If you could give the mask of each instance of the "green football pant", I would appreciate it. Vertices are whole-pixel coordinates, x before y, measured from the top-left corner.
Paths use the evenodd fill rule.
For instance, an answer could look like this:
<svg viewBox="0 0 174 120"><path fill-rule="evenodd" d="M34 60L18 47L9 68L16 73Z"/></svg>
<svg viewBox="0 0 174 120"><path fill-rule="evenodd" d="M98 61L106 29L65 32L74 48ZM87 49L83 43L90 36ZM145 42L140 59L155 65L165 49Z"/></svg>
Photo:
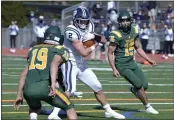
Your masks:
<svg viewBox="0 0 174 120"><path fill-rule="evenodd" d="M146 90L148 89L148 83L142 70L138 67L136 63L132 64L134 65L122 67L117 68L121 76L122 76L137 89L139 89L143 87L145 91Z"/></svg>
<svg viewBox="0 0 174 120"><path fill-rule="evenodd" d="M58 107L62 109L66 110L70 109L74 107L71 101L70 100L60 88L59 87L56 91L56 96L54 97L52 97L48 95L49 93L49 82L45 81L41 81L43 82L39 82L34 84L29 85L25 84L24 91L24 93L23 93L25 100L26 98L27 103L31 109L35 109L33 110L40 109L42 107L41 102L42 101L44 101L51 105L55 107Z"/></svg>

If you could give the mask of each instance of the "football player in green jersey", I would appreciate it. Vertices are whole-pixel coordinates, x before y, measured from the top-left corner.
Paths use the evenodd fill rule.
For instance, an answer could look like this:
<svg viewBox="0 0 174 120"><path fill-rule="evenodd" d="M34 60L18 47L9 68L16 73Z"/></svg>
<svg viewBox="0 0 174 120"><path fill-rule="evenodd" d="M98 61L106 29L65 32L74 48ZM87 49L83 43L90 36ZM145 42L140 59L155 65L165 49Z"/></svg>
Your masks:
<svg viewBox="0 0 174 120"><path fill-rule="evenodd" d="M136 50L138 54L148 61L152 66L156 66L156 62L150 59L142 49L140 43L138 36L139 37L138 29L133 25L132 24L132 18L128 12L120 12L119 16L118 17L119 26L118 30L112 31L110 34L110 42L108 50L108 56L109 62L111 66L113 71L113 75L117 78L120 75L124 77L127 81L133 85L134 86L130 88L131 92L138 98L139 98L144 105L147 113L158 114L158 110L157 112L148 102L147 95L146 97L145 91L148 87L148 83L144 75L142 70L139 68L134 60L134 49Z"/></svg>
<svg viewBox="0 0 174 120"><path fill-rule="evenodd" d="M61 34L61 31L59 27L54 26L50 26L45 32L44 37L44 44L34 46L28 53L27 64L25 68L21 74L18 85L17 96L17 97L14 104L14 108L17 109L19 108L19 104L22 103L23 99L22 98L22 93L27 103L28 104L30 109L29 108L30 119L35 120L37 119L37 114L39 113L42 106L40 101L44 101L53 106L62 108L63 109L67 112L67 115L68 119L77 119L77 115L73 107L74 107L72 103L62 90L56 84L57 74L58 70L58 66L62 64L68 60L69 58L69 53L67 49L62 46L64 38ZM60 119L58 116L53 119Z"/></svg>

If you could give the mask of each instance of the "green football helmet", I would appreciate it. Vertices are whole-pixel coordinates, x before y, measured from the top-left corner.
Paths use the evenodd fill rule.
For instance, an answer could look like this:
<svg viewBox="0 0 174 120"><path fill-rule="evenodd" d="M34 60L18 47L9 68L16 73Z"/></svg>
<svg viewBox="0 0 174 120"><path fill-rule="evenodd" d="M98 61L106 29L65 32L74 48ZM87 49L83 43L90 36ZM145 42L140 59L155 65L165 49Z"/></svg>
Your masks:
<svg viewBox="0 0 174 120"><path fill-rule="evenodd" d="M59 27L55 26L51 26L45 31L44 36L44 43L51 44L58 44L62 45L64 41L64 37L65 36L61 35L61 31Z"/></svg>
<svg viewBox="0 0 174 120"><path fill-rule="evenodd" d="M125 11L124 12L120 12L118 17L117 20L119 24L119 29L126 33L130 32L131 28L132 20L132 16L128 13L130 12Z"/></svg>

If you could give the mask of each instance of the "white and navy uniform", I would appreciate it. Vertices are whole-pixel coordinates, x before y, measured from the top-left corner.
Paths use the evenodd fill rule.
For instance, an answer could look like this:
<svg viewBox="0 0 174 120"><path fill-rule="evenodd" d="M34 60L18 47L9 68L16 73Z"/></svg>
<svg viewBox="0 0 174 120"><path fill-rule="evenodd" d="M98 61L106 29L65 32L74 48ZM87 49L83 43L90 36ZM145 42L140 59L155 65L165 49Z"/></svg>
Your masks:
<svg viewBox="0 0 174 120"><path fill-rule="evenodd" d="M64 63L61 67L64 78L64 80L63 80L65 85L66 91L70 92L72 95L76 90L76 79L78 79L87 85L96 92L100 91L102 88L102 87L96 76L91 69L87 68L86 63L83 58L78 51L74 48L72 44L73 40L80 40L81 42L91 39L88 34L90 34L94 32L94 24L90 22L88 28L84 31L82 31L74 26L75 25L70 25L66 27L65 31L65 35L64 46L68 49L70 53L70 57L68 62Z"/></svg>

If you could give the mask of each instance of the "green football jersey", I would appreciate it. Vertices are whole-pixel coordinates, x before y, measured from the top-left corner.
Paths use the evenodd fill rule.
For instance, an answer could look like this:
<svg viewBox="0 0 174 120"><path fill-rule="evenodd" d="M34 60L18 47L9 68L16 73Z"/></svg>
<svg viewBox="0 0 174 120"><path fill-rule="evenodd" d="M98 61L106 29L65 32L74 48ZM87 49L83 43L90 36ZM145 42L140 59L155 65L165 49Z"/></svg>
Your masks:
<svg viewBox="0 0 174 120"><path fill-rule="evenodd" d="M115 54L115 64L118 65L128 65L133 62L134 62L134 58L133 60L134 54L134 42L136 37L138 37L139 33L137 28L136 27L132 25L131 28L131 29L130 33L127 34L119 30L112 31L110 35L110 42L113 42L117 44L117 48L114 54Z"/></svg>
<svg viewBox="0 0 174 120"><path fill-rule="evenodd" d="M67 49L60 45L56 45L40 44L42 45L37 45L35 46L29 51L28 56L28 62L29 66L27 75L26 79L26 83L31 83L31 84L45 80L50 80L50 69L51 63L55 55L60 55L63 59L63 63L67 61L69 58L69 53Z"/></svg>

